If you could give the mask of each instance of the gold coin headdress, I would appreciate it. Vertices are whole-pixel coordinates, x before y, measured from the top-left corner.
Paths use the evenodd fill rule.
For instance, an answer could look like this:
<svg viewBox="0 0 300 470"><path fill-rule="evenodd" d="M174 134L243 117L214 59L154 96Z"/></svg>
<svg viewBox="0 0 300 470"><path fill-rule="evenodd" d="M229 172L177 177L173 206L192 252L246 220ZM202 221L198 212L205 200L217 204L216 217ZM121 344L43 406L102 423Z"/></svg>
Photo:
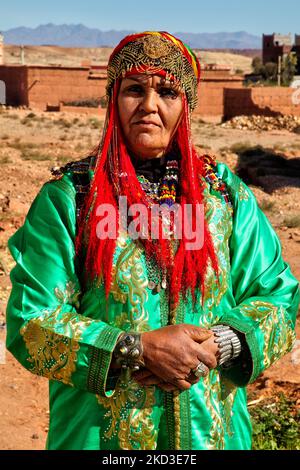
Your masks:
<svg viewBox="0 0 300 470"><path fill-rule="evenodd" d="M108 67L107 98L111 97L114 84L119 77L124 77L129 74L135 73L158 74L164 73L167 80L178 82L183 91L186 95L190 110L193 111L197 104L197 86L200 79L200 65L198 59L190 48L179 40L170 34L165 32L145 32L132 35L126 36L114 50L109 60Z"/></svg>

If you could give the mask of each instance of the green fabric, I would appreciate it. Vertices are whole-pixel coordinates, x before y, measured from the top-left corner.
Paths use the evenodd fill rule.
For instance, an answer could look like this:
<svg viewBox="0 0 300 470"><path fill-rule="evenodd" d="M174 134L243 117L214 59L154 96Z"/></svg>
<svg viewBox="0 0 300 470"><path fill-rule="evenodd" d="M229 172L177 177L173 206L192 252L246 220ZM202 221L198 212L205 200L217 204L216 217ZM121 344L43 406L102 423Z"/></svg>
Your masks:
<svg viewBox="0 0 300 470"><path fill-rule="evenodd" d="M94 286L81 293L74 251L74 242L76 227L75 204L75 191L70 172L59 180L46 183L34 201L24 224L9 240L9 247L17 265L11 272L12 290L7 309L7 346L21 364L33 373L48 377L50 389L50 424L47 445L48 449L248 449L251 445L251 425L248 412L245 385L291 349L295 338L294 328L299 299L299 287L288 266L282 259L279 240L267 219L260 210L250 189L223 164L217 164L218 173L226 184L233 204L232 209L207 182L205 191L206 215L218 256L221 280L218 286L212 268L208 269L206 278L207 292L202 309L200 301L193 312L191 299L180 305L175 320L208 328L218 323L229 324L241 333L245 339L245 358L226 371L212 370L208 377L202 379L186 393L165 393L156 387L141 387L124 371L117 381L108 374L113 349L120 333L129 330L144 331L165 325L170 312L168 298L164 291L156 295L149 289L145 259L141 246L122 233L118 240L114 256L112 288L107 302L103 286Z"/></svg>

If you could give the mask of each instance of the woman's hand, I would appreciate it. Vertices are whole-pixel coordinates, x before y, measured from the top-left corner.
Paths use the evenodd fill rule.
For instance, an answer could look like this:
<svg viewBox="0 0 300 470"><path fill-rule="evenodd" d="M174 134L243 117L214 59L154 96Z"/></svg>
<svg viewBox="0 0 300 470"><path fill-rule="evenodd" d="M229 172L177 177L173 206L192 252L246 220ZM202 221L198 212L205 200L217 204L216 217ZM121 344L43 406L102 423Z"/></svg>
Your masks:
<svg viewBox="0 0 300 470"><path fill-rule="evenodd" d="M167 326L159 329L146 332L142 334L143 355L146 369L150 371L150 375L143 370L134 374L134 378L143 385L157 385L164 389L168 388L185 390L190 388L192 383L196 383L198 380L191 372L198 364L201 360L209 369L216 367L218 346L214 342L214 334L210 331L193 325L185 324Z"/></svg>

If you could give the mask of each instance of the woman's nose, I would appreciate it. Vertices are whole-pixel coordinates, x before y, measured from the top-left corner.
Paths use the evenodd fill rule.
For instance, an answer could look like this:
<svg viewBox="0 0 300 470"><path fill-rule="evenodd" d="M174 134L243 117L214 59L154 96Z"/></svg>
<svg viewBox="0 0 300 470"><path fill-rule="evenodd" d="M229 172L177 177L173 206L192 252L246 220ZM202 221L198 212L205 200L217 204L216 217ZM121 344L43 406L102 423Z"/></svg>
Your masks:
<svg viewBox="0 0 300 470"><path fill-rule="evenodd" d="M153 90L148 90L144 95L142 101L140 105L140 109L141 109L145 112L150 113L157 112L158 108L158 96L157 92Z"/></svg>

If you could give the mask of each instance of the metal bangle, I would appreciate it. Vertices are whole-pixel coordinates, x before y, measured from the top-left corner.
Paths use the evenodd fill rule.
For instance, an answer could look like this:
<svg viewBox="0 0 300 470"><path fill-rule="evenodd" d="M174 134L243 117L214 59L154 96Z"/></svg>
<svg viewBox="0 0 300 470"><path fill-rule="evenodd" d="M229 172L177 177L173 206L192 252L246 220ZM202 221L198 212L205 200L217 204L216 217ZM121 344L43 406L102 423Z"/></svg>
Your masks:
<svg viewBox="0 0 300 470"><path fill-rule="evenodd" d="M240 340L237 334L227 325L218 324L212 327L211 329L214 333L216 337L215 341L219 347L220 356L218 361L218 365L226 367L228 365L236 358L241 354L242 348Z"/></svg>
<svg viewBox="0 0 300 470"><path fill-rule="evenodd" d="M116 359L117 364L126 369L139 370L140 366L144 366L143 355L143 350L141 340L141 334L134 332L126 332L121 334L116 344L114 351L114 355Z"/></svg>

